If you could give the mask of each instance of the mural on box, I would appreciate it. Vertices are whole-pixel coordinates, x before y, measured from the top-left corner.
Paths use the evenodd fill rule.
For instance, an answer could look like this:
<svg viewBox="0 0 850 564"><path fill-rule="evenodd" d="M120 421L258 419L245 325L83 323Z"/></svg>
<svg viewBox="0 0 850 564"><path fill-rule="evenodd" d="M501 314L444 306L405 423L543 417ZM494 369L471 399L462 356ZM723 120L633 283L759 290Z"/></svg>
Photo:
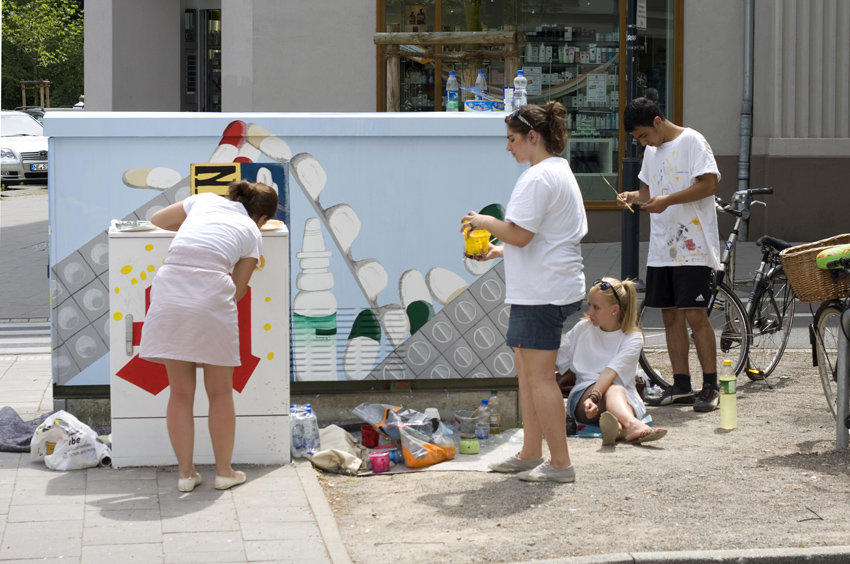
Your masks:
<svg viewBox="0 0 850 564"><path fill-rule="evenodd" d="M327 206L320 199L329 179L317 157L303 152L292 157L288 143L260 126L237 120L228 125L208 164L189 164L189 177L169 168L141 167L125 171L122 179L126 188L161 192L127 219L148 219L158 208L183 199L198 189L217 190L238 176L276 186L287 211L280 217L294 230L289 217L287 167L316 215L304 219L302 244L292 260L296 291L292 298L292 378L299 381L385 379L483 378L514 376L513 355L505 343L509 308L504 303L503 265L462 260L467 271L480 278L470 285L456 272L434 265L425 274L415 269L405 270L398 281L398 302L380 304L377 299L391 281L380 259L362 255L354 246L362 225L356 211L347 203L333 202ZM54 343L54 381L64 385L108 351L106 231L53 267L53 306L58 338ZM335 285L356 283L368 306L359 312L350 327L340 330ZM332 272L329 267L335 254L347 265L349 273ZM481 213L504 214L500 205L487 206ZM270 165L256 162L264 156L275 162ZM87 309L86 304L101 304L97 311ZM382 339L391 349L382 356ZM324 234L330 235L331 244L326 246Z"/></svg>

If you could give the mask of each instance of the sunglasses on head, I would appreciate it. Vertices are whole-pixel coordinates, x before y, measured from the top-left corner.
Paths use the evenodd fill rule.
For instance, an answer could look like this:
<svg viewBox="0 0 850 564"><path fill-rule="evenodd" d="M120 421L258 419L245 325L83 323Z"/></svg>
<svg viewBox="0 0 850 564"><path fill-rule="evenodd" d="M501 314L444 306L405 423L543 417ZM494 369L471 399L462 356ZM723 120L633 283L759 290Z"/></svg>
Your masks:
<svg viewBox="0 0 850 564"><path fill-rule="evenodd" d="M611 290L616 300L618 305L623 308L616 290L613 285L608 282L601 279L596 279L593 283L591 287L595 287L595 286L599 285L602 290Z"/></svg>
<svg viewBox="0 0 850 564"><path fill-rule="evenodd" d="M521 115L520 114L520 109L516 109L511 115L511 119L515 118L519 120L528 127L533 131L533 127L528 120Z"/></svg>

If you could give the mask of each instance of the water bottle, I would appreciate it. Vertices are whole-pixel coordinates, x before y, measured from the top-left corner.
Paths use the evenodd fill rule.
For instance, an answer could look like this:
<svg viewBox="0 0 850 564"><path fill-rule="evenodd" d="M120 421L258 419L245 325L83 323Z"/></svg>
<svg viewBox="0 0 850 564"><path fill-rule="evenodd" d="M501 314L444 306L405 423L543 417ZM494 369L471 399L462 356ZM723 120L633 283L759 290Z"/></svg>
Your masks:
<svg viewBox="0 0 850 564"><path fill-rule="evenodd" d="M320 438L318 424L316 415L313 413L311 404L305 404L306 418L305 430L306 442L306 446L308 454L314 454L321 450Z"/></svg>
<svg viewBox="0 0 850 564"><path fill-rule="evenodd" d="M295 404L290 404L291 448L291 454L293 458L302 458L306 453L306 439L302 415L297 411Z"/></svg>
<svg viewBox="0 0 850 564"><path fill-rule="evenodd" d="M446 112L458 112L459 110L458 82L454 71L450 71L446 86Z"/></svg>
<svg viewBox="0 0 850 564"><path fill-rule="evenodd" d="M478 74L475 83L474 87L487 94L487 88L486 75L483 70L478 70ZM486 98L481 95L476 95L476 99L485 100Z"/></svg>
<svg viewBox="0 0 850 564"><path fill-rule="evenodd" d="M472 417L476 419L475 429L476 439L483 440L489 439L490 420L489 418L488 399L482 399L481 404L475 411L472 416Z"/></svg>
<svg viewBox="0 0 850 564"><path fill-rule="evenodd" d="M513 109L515 110L527 105L527 94L526 92L527 80L524 76L523 70L517 70L517 76L514 80L514 86Z"/></svg>
<svg viewBox="0 0 850 564"><path fill-rule="evenodd" d="M736 428L737 424L736 385L736 377L731 365L731 360L724 360L721 372L719 376L719 392L720 422L721 428L730 430Z"/></svg>
<svg viewBox="0 0 850 564"><path fill-rule="evenodd" d="M491 390L491 396L488 401L489 417L489 434L501 434L501 418L500 403L497 394L497 390L493 390Z"/></svg>

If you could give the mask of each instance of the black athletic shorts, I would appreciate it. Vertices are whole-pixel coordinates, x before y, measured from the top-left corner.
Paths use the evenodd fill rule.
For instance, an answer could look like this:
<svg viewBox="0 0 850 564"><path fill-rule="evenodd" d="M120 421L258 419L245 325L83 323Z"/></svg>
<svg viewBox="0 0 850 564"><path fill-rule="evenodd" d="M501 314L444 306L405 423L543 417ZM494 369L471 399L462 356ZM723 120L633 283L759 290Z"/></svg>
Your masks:
<svg viewBox="0 0 850 564"><path fill-rule="evenodd" d="M647 267L646 282L646 296L645 303L646 307L659 308L668 308L691 309L707 307L711 291L711 287L714 277L713 269L707 266L669 266L667 267Z"/></svg>

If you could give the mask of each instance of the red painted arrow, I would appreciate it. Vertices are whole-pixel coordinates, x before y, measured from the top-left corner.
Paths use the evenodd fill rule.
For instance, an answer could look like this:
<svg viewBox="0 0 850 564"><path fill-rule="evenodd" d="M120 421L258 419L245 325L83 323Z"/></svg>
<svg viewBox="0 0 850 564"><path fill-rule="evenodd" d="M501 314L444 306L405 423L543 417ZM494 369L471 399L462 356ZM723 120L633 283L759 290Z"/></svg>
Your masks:
<svg viewBox="0 0 850 564"><path fill-rule="evenodd" d="M260 360L251 353L251 289L249 285L245 296L237 303L239 334L239 348L242 364L234 369L233 378L233 389L241 393L247 384ZM154 363L140 358L137 354L115 374L117 376L156 396L169 385L167 373L163 364ZM143 322L133 322L133 346L140 345ZM150 306L150 286L145 290L145 314Z"/></svg>

